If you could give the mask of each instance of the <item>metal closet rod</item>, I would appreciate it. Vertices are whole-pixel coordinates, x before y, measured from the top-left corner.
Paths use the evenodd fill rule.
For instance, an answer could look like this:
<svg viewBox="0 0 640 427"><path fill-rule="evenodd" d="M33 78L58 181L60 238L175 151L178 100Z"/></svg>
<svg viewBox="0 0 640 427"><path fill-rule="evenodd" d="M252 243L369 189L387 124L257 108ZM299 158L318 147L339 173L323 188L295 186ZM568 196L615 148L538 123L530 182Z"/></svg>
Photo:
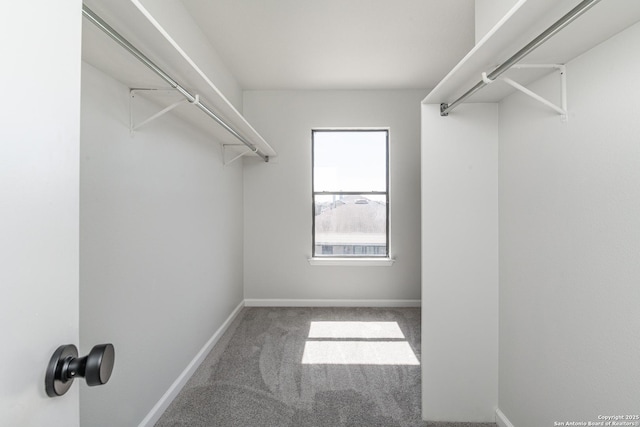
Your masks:
<svg viewBox="0 0 640 427"><path fill-rule="evenodd" d="M490 81L498 77L521 60L527 55L537 48L600 1L601 0L584 0L576 6L525 46L486 76L488 81ZM453 102L449 104L445 103L440 104L440 116L446 116L452 110L471 96L488 84L484 78Z"/></svg>
<svg viewBox="0 0 640 427"><path fill-rule="evenodd" d="M128 41L85 5L83 4L82 12L85 17L140 61L154 72L172 87L182 94L190 103L196 106L215 121L227 131L265 161L269 162L269 157L263 153L254 145L248 141L208 107L200 101L198 95L193 95L159 67Z"/></svg>

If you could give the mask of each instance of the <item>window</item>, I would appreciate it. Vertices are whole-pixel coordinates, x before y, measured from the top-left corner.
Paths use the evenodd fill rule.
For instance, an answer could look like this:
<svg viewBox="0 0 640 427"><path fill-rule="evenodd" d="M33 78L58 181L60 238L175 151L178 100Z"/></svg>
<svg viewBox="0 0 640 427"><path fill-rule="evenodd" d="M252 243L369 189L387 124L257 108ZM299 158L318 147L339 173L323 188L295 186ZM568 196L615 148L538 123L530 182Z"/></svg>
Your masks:
<svg viewBox="0 0 640 427"><path fill-rule="evenodd" d="M378 129L363 129L359 130L312 130L312 174L313 214L313 257L389 257L389 231L388 156L389 131Z"/></svg>

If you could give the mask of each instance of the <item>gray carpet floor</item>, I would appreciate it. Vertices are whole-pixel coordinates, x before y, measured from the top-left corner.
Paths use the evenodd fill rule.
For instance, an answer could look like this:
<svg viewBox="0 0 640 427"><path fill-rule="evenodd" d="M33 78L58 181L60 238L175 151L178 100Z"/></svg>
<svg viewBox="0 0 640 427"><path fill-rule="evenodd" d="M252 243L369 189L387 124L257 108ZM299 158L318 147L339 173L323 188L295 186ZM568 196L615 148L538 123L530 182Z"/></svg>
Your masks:
<svg viewBox="0 0 640 427"><path fill-rule="evenodd" d="M156 427L281 427L492 427L496 424L450 423L429 423L422 421L420 416L421 386L419 365L334 364L302 364L306 343L310 341L351 342L407 342L418 360L420 359L420 308L244 308L196 372L157 423ZM389 322L399 327L405 338L363 338L349 339L345 337L318 339L309 337L311 322Z"/></svg>

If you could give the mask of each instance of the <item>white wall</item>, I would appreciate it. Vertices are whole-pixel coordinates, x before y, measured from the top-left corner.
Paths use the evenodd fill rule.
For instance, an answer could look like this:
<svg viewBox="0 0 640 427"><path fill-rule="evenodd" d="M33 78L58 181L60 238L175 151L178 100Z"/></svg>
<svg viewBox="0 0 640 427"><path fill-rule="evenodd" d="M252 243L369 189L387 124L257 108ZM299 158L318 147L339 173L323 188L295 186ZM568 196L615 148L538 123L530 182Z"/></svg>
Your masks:
<svg viewBox="0 0 640 427"><path fill-rule="evenodd" d="M144 127L131 138L128 128L128 88L87 64L83 64L82 87L80 257L81 345L85 354L96 343L113 342L117 359L111 381L103 387L83 388L81 394L81 423L88 426L131 426L139 423L242 299L242 226L242 164L223 167L220 146L208 136L200 133L170 114ZM151 112L158 109L137 98Z"/></svg>
<svg viewBox="0 0 640 427"><path fill-rule="evenodd" d="M518 3L518 0L475 0L475 40L476 44L503 18L508 11Z"/></svg>
<svg viewBox="0 0 640 427"><path fill-rule="evenodd" d="M598 415L635 414L640 413L640 314L640 123L640 62L637 52L640 45L640 23L569 63L567 67L570 120L563 124L556 114L519 93L507 98L500 106L500 408L516 427L552 426L554 421L596 421ZM557 95L557 77L547 77L530 88L550 98Z"/></svg>
<svg viewBox="0 0 640 427"><path fill-rule="evenodd" d="M0 426L38 426L69 427L78 426L78 387L75 383L66 395L53 399L46 397L44 385L45 372L50 358L60 344L78 344L78 203L79 161L81 1L56 2L36 0L32 2L3 2L0 17L0 50L3 64L0 68L3 98L0 112L0 364L3 368L0 390Z"/></svg>
<svg viewBox="0 0 640 427"><path fill-rule="evenodd" d="M245 297L252 299L413 299L420 299L420 168L419 163L420 101L425 95L424 91L250 91L244 93L244 115L279 154L267 165L253 159L246 159L244 173L245 233ZM312 235L311 160L311 129L319 127L388 127L390 131L390 252L397 260L392 267L344 267L310 266L307 260L311 255Z"/></svg>
<svg viewBox="0 0 640 427"><path fill-rule="evenodd" d="M498 396L497 359L498 343L498 202L497 198L498 144L498 110L496 104L467 104L459 107L449 117L440 117L438 105L422 105L422 370L422 403L423 419L431 421L493 422Z"/></svg>

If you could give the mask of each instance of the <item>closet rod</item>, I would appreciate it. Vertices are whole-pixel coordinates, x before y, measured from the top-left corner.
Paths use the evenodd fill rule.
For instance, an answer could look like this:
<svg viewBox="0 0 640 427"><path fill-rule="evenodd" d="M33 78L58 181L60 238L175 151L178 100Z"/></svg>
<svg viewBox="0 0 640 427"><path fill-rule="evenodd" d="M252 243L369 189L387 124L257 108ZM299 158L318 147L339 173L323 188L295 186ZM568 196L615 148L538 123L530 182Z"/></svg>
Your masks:
<svg viewBox="0 0 640 427"><path fill-rule="evenodd" d="M82 11L84 16L95 25L130 53L159 76L173 88L179 92L192 104L196 106L220 125L227 131L260 157L266 162L270 161L268 156L264 154L256 147L248 141L208 107L200 101L198 95L193 95L148 58L140 51L85 5L83 4Z"/></svg>
<svg viewBox="0 0 640 427"><path fill-rule="evenodd" d="M449 104L445 103L440 103L440 116L446 116L452 110L465 100L484 87L491 81L495 79L521 60L527 55L537 48L600 1L601 0L583 0L576 6L525 46L487 75L487 79L483 79L453 102Z"/></svg>

